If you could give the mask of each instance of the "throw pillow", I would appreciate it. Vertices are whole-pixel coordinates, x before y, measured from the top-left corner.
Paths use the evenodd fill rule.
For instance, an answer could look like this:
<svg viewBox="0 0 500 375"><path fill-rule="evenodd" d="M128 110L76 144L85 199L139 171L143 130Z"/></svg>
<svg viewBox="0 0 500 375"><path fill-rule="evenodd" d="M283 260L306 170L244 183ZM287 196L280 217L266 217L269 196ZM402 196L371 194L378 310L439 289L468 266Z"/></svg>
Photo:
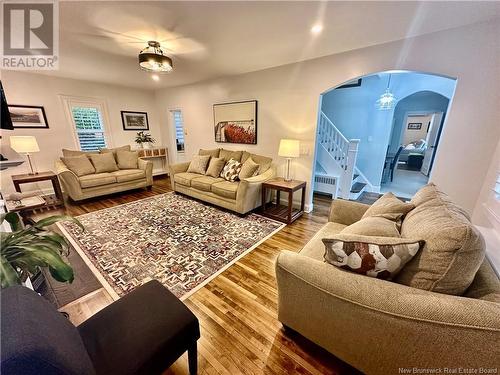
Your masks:
<svg viewBox="0 0 500 375"><path fill-rule="evenodd" d="M129 145L124 145L126 146L122 146L114 148L104 148L100 149L100 153L112 153L115 159L116 162L117 158L117 152L120 151L131 151L131 146Z"/></svg>
<svg viewBox="0 0 500 375"><path fill-rule="evenodd" d="M225 165L225 160L222 158L212 157L210 160L208 167L205 174L208 176L214 177L215 178L219 177L221 172Z"/></svg>
<svg viewBox="0 0 500 375"><path fill-rule="evenodd" d="M79 155L81 156L67 157L62 157L61 159L68 169L75 173L79 177L87 175L96 173L95 169L87 156L88 155Z"/></svg>
<svg viewBox="0 0 500 375"><path fill-rule="evenodd" d="M242 167L241 163L234 159L230 159L226 164L223 169L220 175L220 177L222 177L226 180L232 182L236 181L240 172Z"/></svg>
<svg viewBox="0 0 500 375"><path fill-rule="evenodd" d="M350 225L343 229L340 233L345 234L349 234L371 236L391 237L395 237L399 238L400 234L396 222L392 221L383 217L377 217L368 217L360 220Z"/></svg>
<svg viewBox="0 0 500 375"><path fill-rule="evenodd" d="M118 150L116 154L116 157L119 169L137 169L138 167L138 152L136 151L124 151Z"/></svg>
<svg viewBox="0 0 500 375"><path fill-rule="evenodd" d="M256 164L250 156L242 165L241 169L238 176L240 180L254 176L257 172L259 168L259 164Z"/></svg>
<svg viewBox="0 0 500 375"><path fill-rule="evenodd" d="M399 199L392 193L388 192L381 197L374 203L368 209L364 214L362 218L373 216L378 217L383 217L390 220L396 221L400 221L402 217L414 208L414 204L410 203L403 202Z"/></svg>
<svg viewBox="0 0 500 375"><path fill-rule="evenodd" d="M84 151L74 150L62 149L63 157L74 157L84 155L89 156L87 155L93 154L97 154L100 152L98 151Z"/></svg>
<svg viewBox="0 0 500 375"><path fill-rule="evenodd" d="M394 278L405 265L408 262L415 256L422 245L423 241L411 239L407 239L388 237L378 237L355 235L338 234L332 238L321 239L325 245L325 253L324 257L325 261L333 265L356 273L387 280Z"/></svg>
<svg viewBox="0 0 500 375"><path fill-rule="evenodd" d="M234 159L236 161L240 162L243 152L244 151L230 151L232 150L221 149L219 155L219 157L224 158L224 159L227 163L230 159Z"/></svg>
<svg viewBox="0 0 500 375"><path fill-rule="evenodd" d="M218 148L216 149L208 150L200 149L198 155L204 156L209 155L213 158L217 158L219 157L220 149Z"/></svg>
<svg viewBox="0 0 500 375"><path fill-rule="evenodd" d="M194 155L187 171L188 173L192 173L205 174L210 159L210 155Z"/></svg>
<svg viewBox="0 0 500 375"><path fill-rule="evenodd" d="M115 159L112 153L105 153L103 154L94 154L90 155L90 160L91 160L96 172L95 173L113 172L118 170L118 166L116 164Z"/></svg>

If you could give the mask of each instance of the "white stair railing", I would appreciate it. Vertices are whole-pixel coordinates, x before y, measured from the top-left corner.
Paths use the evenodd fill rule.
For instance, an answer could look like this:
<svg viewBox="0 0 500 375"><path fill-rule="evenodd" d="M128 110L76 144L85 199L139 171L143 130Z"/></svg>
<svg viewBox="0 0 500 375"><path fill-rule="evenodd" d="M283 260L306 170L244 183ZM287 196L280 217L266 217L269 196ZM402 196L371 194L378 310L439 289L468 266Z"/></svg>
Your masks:
<svg viewBox="0 0 500 375"><path fill-rule="evenodd" d="M320 112L318 128L318 138L319 142L325 149L331 157L337 164L340 168L341 171L339 187L339 196L345 199L349 199L358 149L359 139L353 139L349 140L338 130L330 119L322 112Z"/></svg>

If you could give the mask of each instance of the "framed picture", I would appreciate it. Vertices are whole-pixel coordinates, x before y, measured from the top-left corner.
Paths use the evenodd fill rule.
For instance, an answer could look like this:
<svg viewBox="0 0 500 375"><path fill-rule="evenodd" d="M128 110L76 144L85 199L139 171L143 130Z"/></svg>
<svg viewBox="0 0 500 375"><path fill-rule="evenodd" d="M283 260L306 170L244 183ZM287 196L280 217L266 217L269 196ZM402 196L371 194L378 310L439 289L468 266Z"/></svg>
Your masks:
<svg viewBox="0 0 500 375"><path fill-rule="evenodd" d="M43 106L14 105L8 105L8 109L11 117L12 123L14 128L37 128L41 129L45 128L49 128L48 123L45 112Z"/></svg>
<svg viewBox="0 0 500 375"><path fill-rule="evenodd" d="M223 143L257 144L257 100L215 104L213 105L214 119L214 127L215 141Z"/></svg>
<svg viewBox="0 0 500 375"><path fill-rule="evenodd" d="M135 131L140 130L149 130L148 116L146 112L139 112L121 111L122 122L124 131L125 130Z"/></svg>
<svg viewBox="0 0 500 375"><path fill-rule="evenodd" d="M422 123L408 123L407 129L410 130L421 130L422 126Z"/></svg>

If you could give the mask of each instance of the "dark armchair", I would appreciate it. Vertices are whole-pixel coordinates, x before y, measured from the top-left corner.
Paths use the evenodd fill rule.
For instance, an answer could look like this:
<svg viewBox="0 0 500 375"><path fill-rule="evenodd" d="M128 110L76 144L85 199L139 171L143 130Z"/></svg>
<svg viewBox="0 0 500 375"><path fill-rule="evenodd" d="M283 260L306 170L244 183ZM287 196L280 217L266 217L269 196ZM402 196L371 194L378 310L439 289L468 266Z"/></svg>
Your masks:
<svg viewBox="0 0 500 375"><path fill-rule="evenodd" d="M138 288L102 310L76 328L48 302L31 290L20 286L9 287L1 292L1 371L2 375L89 374L160 374L188 350L190 375L197 374L197 341L200 336L198 320L186 306L157 281L151 281Z"/></svg>

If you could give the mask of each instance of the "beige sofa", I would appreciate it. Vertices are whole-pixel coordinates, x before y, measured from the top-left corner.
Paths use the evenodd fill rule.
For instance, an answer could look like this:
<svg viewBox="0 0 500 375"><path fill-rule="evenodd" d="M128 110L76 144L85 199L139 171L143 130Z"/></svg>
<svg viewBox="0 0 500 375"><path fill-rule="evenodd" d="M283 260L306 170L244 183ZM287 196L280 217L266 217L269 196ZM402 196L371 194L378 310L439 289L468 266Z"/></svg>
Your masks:
<svg viewBox="0 0 500 375"><path fill-rule="evenodd" d="M443 294L408 286L407 275L398 276L396 282L386 281L346 271L324 262L324 246L321 239L338 233L344 228L360 219L369 206L351 201L335 200L332 204L329 221L299 253L282 250L276 262L276 273L279 296L278 318L285 326L297 331L341 359L367 374L401 374L401 369L426 368L497 368L500 363L500 282L487 259L479 258L478 268L473 268L470 285L462 295ZM407 215L402 224L402 234L414 232L421 236L435 231L440 225L432 220L419 220L438 211L449 217L456 217L463 214L463 209L444 199L440 205L419 205ZM411 262L404 266L414 269L422 266L426 256L424 247ZM458 240L459 246L470 241L472 230L463 226L465 238ZM459 263L468 255L463 252L454 259ZM444 236L439 241L456 241ZM429 237L425 241L437 241Z"/></svg>
<svg viewBox="0 0 500 375"><path fill-rule="evenodd" d="M245 214L261 205L261 187L262 183L275 177L276 174L272 159L267 157L249 153L245 151L232 151L221 149L213 150L200 150L200 155L210 155L215 158L222 154L225 159L233 158L239 161L243 162L250 156L254 162L260 165L258 175L238 181L232 182L227 181L222 178L216 178L200 174L187 172L190 162L188 162L170 165L170 170L171 184L174 191L181 193L206 202L228 209L241 214Z"/></svg>
<svg viewBox="0 0 500 375"><path fill-rule="evenodd" d="M138 159L138 169L120 169L117 171L105 173L96 173L78 177L76 174L69 170L62 160L55 161L55 169L64 191L73 201L79 201L90 198L134 189L151 187L153 183L153 179L152 175L153 165L150 161L146 161L142 159ZM78 156L78 151L71 151L70 156Z"/></svg>

